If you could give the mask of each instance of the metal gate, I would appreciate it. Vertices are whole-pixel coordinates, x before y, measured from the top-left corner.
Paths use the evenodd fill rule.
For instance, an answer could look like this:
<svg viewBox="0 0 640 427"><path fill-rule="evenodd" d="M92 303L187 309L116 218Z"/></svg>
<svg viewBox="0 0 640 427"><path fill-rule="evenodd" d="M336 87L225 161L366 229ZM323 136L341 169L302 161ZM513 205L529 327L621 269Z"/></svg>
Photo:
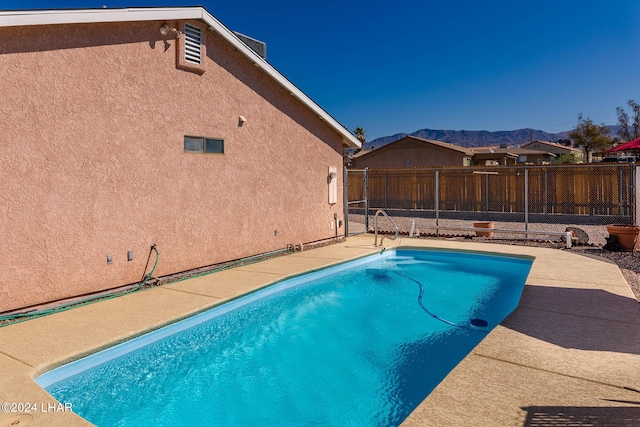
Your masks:
<svg viewBox="0 0 640 427"><path fill-rule="evenodd" d="M360 170L356 169L348 169L344 167L344 195L345 237L352 235L366 233L369 227L368 213L369 209L368 192L368 168ZM355 214L358 210L361 214ZM366 213L363 216L362 212Z"/></svg>

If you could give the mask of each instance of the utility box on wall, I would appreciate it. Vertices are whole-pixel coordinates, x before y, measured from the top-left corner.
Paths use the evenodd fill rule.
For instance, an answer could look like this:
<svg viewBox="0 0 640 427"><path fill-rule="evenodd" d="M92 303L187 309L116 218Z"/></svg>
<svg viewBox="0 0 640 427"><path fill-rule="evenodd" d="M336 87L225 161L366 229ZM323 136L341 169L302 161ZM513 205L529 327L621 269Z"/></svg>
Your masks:
<svg viewBox="0 0 640 427"><path fill-rule="evenodd" d="M328 200L329 204L336 204L337 202L338 189L337 186L337 167L329 167L328 174Z"/></svg>

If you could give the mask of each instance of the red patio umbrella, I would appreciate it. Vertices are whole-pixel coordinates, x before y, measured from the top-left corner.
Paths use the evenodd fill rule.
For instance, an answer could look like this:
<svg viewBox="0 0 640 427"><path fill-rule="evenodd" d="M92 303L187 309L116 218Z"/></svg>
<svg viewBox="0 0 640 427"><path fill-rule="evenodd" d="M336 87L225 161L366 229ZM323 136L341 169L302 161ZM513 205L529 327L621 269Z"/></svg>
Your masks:
<svg viewBox="0 0 640 427"><path fill-rule="evenodd" d="M606 150L605 153L632 150L640 150L640 138L630 141L610 149Z"/></svg>

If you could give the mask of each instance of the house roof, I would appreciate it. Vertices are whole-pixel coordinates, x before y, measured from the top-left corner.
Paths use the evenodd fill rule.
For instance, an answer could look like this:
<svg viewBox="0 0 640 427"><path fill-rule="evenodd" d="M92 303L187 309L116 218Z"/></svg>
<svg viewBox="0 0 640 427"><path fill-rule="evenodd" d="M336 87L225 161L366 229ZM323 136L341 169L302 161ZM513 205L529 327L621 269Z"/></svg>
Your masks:
<svg viewBox="0 0 640 427"><path fill-rule="evenodd" d="M516 157L522 155L547 155L551 157L556 157L556 154L549 152L538 150L527 149L521 148L504 148L482 147L477 147L472 150L473 156L482 156L484 157L492 155L502 155L504 154Z"/></svg>
<svg viewBox="0 0 640 427"><path fill-rule="evenodd" d="M448 150L454 151L464 155L470 156L471 154L468 149L449 143L421 138L409 135L407 135L393 142L376 149L360 151L353 156L355 158L365 158L376 153L379 153L386 150L394 148L394 146L406 141L409 140L416 143L433 146Z"/></svg>
<svg viewBox="0 0 640 427"><path fill-rule="evenodd" d="M358 148L362 145L351 132L338 122L266 61L239 39L236 35L213 16L204 7L169 7L165 8L82 9L76 10L38 10L4 11L0 12L0 27L8 27L38 25L55 25L91 23L179 20L199 20L206 24L209 30L219 36L235 48L251 62L257 68L261 70L301 102L322 120L342 136L343 144L353 148Z"/></svg>
<svg viewBox="0 0 640 427"><path fill-rule="evenodd" d="M531 142L527 143L521 145L521 147L525 147L532 144L538 143L539 144L543 144L552 147L554 147L562 149L569 151L582 152L582 150L578 149L578 148L566 146L561 144L545 141L536 140Z"/></svg>
<svg viewBox="0 0 640 427"><path fill-rule="evenodd" d="M469 150L463 147L450 143L434 140L427 139L411 136L407 136L402 139L409 138L418 142L422 142L434 145L442 148L459 152L466 155L470 155Z"/></svg>

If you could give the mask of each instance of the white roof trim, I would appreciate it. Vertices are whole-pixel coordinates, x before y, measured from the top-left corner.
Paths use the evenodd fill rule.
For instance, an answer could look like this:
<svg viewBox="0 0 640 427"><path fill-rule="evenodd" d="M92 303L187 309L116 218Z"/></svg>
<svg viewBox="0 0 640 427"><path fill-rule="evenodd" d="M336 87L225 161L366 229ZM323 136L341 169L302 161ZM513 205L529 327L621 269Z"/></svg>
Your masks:
<svg viewBox="0 0 640 427"><path fill-rule="evenodd" d="M181 7L179 8L139 8L105 9L59 10L40 10L6 11L0 12L0 27L24 26L29 25L51 25L108 22L150 21L173 20L185 20L190 19L202 21L208 26L209 30L219 35L245 56L258 68L267 74L288 91L291 95L299 100L332 128L342 135L343 143L354 148L361 148L361 143L356 137L261 57L248 47L231 31L202 7Z"/></svg>

